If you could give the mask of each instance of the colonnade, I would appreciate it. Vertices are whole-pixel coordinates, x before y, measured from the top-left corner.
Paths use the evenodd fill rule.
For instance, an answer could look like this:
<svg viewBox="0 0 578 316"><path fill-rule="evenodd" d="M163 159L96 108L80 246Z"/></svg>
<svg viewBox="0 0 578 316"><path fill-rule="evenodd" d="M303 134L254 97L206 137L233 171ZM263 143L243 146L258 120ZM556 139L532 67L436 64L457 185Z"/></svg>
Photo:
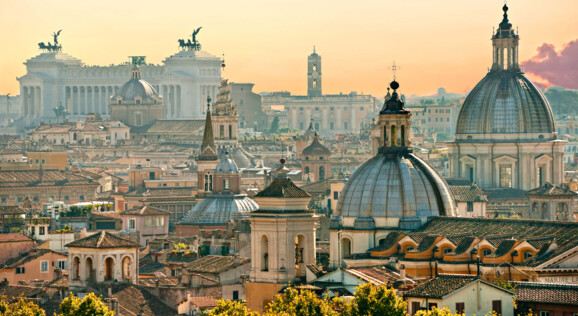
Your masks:
<svg viewBox="0 0 578 316"><path fill-rule="evenodd" d="M27 118L36 118L42 116L42 90L40 86L21 86L21 95L23 107L23 116Z"/></svg>

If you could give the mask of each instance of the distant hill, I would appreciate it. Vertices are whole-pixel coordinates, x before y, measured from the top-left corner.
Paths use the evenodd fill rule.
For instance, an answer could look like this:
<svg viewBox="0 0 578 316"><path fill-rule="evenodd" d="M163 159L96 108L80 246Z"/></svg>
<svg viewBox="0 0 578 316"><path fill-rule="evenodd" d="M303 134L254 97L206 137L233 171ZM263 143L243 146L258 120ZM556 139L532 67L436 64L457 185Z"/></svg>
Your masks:
<svg viewBox="0 0 578 316"><path fill-rule="evenodd" d="M549 102L552 108L553 112L555 116L570 115L578 115L578 91L574 90L548 89L545 95Z"/></svg>

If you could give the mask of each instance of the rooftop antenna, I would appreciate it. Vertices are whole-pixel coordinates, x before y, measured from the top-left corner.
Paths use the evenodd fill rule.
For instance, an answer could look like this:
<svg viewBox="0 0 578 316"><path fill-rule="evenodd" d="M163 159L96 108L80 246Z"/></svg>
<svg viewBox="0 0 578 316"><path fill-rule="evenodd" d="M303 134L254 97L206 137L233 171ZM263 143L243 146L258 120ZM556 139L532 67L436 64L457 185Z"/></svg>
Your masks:
<svg viewBox="0 0 578 316"><path fill-rule="evenodd" d="M394 60L391 67L391 69L393 73L393 80L396 81L397 75L397 70L400 69L396 64Z"/></svg>

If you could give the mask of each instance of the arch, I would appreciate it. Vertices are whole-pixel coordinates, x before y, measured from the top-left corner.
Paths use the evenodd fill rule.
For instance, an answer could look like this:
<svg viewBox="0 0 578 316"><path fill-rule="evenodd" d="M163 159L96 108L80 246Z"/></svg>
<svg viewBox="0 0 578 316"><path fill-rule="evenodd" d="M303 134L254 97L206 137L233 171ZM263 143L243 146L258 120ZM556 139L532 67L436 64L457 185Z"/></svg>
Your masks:
<svg viewBox="0 0 578 316"><path fill-rule="evenodd" d="M320 166L319 169L319 179L317 180L324 180L325 178L325 170L324 166Z"/></svg>
<svg viewBox="0 0 578 316"><path fill-rule="evenodd" d="M549 210L548 203L544 203L546 202L542 203L541 215L541 219L549 219Z"/></svg>
<svg viewBox="0 0 578 316"><path fill-rule="evenodd" d="M484 257L491 256L493 253L493 249L489 247L485 248L480 249L479 254L483 255L481 256Z"/></svg>
<svg viewBox="0 0 578 316"><path fill-rule="evenodd" d="M75 258L74 256L72 268L73 278L75 280L80 280L80 259L77 255Z"/></svg>
<svg viewBox="0 0 578 316"><path fill-rule="evenodd" d="M305 244L306 246L306 237L303 235L297 235L294 240L295 244L295 278L301 277L305 277L305 259L307 255L306 250Z"/></svg>
<svg viewBox="0 0 578 316"><path fill-rule="evenodd" d="M94 282L94 266L92 257L88 257L85 261L85 280L90 282Z"/></svg>
<svg viewBox="0 0 578 316"><path fill-rule="evenodd" d="M383 146L386 146L387 144L387 139L388 141L387 137L388 133L387 135L387 126L384 126L383 131Z"/></svg>
<svg viewBox="0 0 578 316"><path fill-rule="evenodd" d="M104 280L107 281L112 281L114 278L114 270L115 260L111 257L109 257L105 259L104 264Z"/></svg>
<svg viewBox="0 0 578 316"><path fill-rule="evenodd" d="M390 132L391 138L391 146L397 146L397 134L396 127L397 126L393 125L391 127L391 134Z"/></svg>
<svg viewBox="0 0 578 316"><path fill-rule="evenodd" d="M538 203L536 202L535 201L532 205L531 209L531 213L530 218L534 219L539 217L538 214Z"/></svg>
<svg viewBox="0 0 578 316"><path fill-rule="evenodd" d="M563 202L559 202L557 205L556 216L556 220L568 220L568 206L567 204Z"/></svg>
<svg viewBox="0 0 578 316"><path fill-rule="evenodd" d="M260 241L260 253L261 267L261 271L268 271L269 269L269 249L268 251L269 245L269 241L267 236L266 235L262 235Z"/></svg>
<svg viewBox="0 0 578 316"><path fill-rule="evenodd" d="M352 243L351 239L347 238L342 238L341 243L341 258L345 258L351 255L352 253Z"/></svg>
<svg viewBox="0 0 578 316"><path fill-rule="evenodd" d="M132 258L129 256L125 256L122 260L122 279L125 280L131 280L132 278L132 270L131 272L132 264Z"/></svg>
<svg viewBox="0 0 578 316"><path fill-rule="evenodd" d="M305 169L305 174L309 174L310 173L310 169L309 166L306 166Z"/></svg>
<svg viewBox="0 0 578 316"><path fill-rule="evenodd" d="M402 125L400 131L401 140L400 138L401 146L404 147L406 146L405 137L405 127L406 126Z"/></svg>

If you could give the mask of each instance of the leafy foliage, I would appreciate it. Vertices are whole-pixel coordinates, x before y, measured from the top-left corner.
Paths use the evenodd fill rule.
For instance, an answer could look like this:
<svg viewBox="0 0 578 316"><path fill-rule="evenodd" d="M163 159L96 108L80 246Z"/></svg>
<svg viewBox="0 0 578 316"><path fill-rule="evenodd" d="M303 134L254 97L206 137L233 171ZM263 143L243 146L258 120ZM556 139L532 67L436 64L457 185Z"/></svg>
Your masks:
<svg viewBox="0 0 578 316"><path fill-rule="evenodd" d="M0 315L13 316L46 316L45 311L39 307L36 303L21 298L17 301L11 303L5 299L7 298L3 296L0 300Z"/></svg>
<svg viewBox="0 0 578 316"><path fill-rule="evenodd" d="M402 316L406 316L406 303L399 297L394 289L389 289L386 285L376 286L369 283L357 286L354 298L351 303L351 315L357 316L366 315L381 315Z"/></svg>
<svg viewBox="0 0 578 316"><path fill-rule="evenodd" d="M464 314L453 314L448 307L445 307L441 309L436 308L438 307L434 307L430 310L425 310L419 311L414 315L419 316L459 316Z"/></svg>
<svg viewBox="0 0 578 316"><path fill-rule="evenodd" d="M74 206L70 206L70 208L68 211L64 211L60 212L60 216L63 217L84 217L88 216L91 212L93 208L93 205L82 206L76 206L72 205Z"/></svg>
<svg viewBox="0 0 578 316"><path fill-rule="evenodd" d="M80 298L75 296L71 293L69 297L65 298L60 305L60 314L57 316L75 316L79 315L94 316L114 316L114 311L109 311L107 305L98 297L93 293L87 294L84 298Z"/></svg>
<svg viewBox="0 0 578 316"><path fill-rule="evenodd" d="M245 305L245 303L236 301L224 300L217 300L217 307L211 310L203 312L203 316L215 316L219 315L240 316L259 316L259 313L250 311Z"/></svg>
<svg viewBox="0 0 578 316"><path fill-rule="evenodd" d="M305 290L299 290L289 287L284 292L282 295L277 295L272 303L267 306L265 315L285 315L308 316L327 316L338 315L338 313L332 309L328 300L319 298L314 292Z"/></svg>

